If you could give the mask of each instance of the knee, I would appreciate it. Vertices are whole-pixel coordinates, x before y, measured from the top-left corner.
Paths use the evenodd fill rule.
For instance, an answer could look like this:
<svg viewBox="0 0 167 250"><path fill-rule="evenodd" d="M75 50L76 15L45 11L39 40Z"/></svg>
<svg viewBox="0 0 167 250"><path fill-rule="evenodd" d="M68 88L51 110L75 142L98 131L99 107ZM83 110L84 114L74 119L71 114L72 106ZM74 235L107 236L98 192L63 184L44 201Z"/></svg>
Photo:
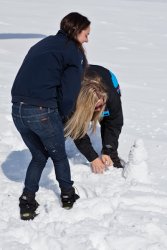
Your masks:
<svg viewBox="0 0 167 250"><path fill-rule="evenodd" d="M48 159L48 156L45 155L40 153L38 154L37 152L36 154L32 156L32 160L39 163L41 165L45 165Z"/></svg>
<svg viewBox="0 0 167 250"><path fill-rule="evenodd" d="M49 151L50 156L52 159L53 160L58 160L58 161L62 160L67 157L66 154L66 152L64 146L59 144L57 147L51 147Z"/></svg>

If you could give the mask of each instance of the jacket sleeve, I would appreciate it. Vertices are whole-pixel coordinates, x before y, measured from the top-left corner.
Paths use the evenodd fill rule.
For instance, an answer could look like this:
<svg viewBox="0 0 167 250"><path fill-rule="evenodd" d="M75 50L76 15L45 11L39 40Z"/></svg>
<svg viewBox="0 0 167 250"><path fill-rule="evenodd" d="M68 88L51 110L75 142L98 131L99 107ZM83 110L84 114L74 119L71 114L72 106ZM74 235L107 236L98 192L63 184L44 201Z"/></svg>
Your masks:
<svg viewBox="0 0 167 250"><path fill-rule="evenodd" d="M94 149L91 143L89 136L86 134L85 136L80 139L74 140L74 142L79 151L86 157L89 162L91 162L97 158L98 156L98 155Z"/></svg>
<svg viewBox="0 0 167 250"><path fill-rule="evenodd" d="M65 65L64 71L63 71L61 79L61 84L58 91L59 91L59 104L60 112L62 116L67 116L70 114L74 107L79 91L80 90L82 77L83 71L82 60L83 62L83 54L77 49L72 48L72 50L64 57ZM70 49L71 48L67 49L70 50Z"/></svg>
<svg viewBox="0 0 167 250"><path fill-rule="evenodd" d="M101 121L101 127L102 147L102 154L105 154L110 155L114 152L117 151L118 145L118 140L123 124L123 117L122 106L120 97L121 96L116 93L110 97L107 103L107 108L109 115L104 117Z"/></svg>

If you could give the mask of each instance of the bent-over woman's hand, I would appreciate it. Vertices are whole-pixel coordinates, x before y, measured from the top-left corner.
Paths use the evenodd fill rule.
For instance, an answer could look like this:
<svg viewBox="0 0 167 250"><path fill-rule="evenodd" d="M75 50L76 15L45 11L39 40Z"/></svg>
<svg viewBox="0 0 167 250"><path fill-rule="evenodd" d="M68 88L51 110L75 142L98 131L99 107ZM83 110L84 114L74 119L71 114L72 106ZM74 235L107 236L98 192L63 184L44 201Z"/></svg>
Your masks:
<svg viewBox="0 0 167 250"><path fill-rule="evenodd" d="M102 174L103 173L105 169L105 165L99 157L97 158L93 161L91 163L92 172L97 173L101 173Z"/></svg>
<svg viewBox="0 0 167 250"><path fill-rule="evenodd" d="M105 164L106 167L114 165L113 164L113 162L109 155L107 155L103 154L101 157L103 164Z"/></svg>

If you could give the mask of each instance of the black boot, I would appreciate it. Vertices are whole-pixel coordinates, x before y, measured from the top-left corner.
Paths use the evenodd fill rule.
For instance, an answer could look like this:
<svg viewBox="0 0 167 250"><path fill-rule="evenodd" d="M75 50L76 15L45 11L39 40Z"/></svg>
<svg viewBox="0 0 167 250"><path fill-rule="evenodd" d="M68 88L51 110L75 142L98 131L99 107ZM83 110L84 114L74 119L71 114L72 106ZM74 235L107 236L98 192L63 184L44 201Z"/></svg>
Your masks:
<svg viewBox="0 0 167 250"><path fill-rule="evenodd" d="M39 205L35 199L35 194L29 193L26 192L25 194L23 191L23 193L19 199L20 203L19 202L20 212L20 218L23 220L33 220L38 214L35 212Z"/></svg>
<svg viewBox="0 0 167 250"><path fill-rule="evenodd" d="M116 168L123 168L123 166L118 155L117 151L115 152L113 152L110 156L113 162L113 166Z"/></svg>
<svg viewBox="0 0 167 250"><path fill-rule="evenodd" d="M72 208L75 201L80 198L79 195L78 196L75 192L75 190L72 186L72 190L71 188L70 190L66 191L62 189L61 191L61 195L62 207L66 209L70 209Z"/></svg>

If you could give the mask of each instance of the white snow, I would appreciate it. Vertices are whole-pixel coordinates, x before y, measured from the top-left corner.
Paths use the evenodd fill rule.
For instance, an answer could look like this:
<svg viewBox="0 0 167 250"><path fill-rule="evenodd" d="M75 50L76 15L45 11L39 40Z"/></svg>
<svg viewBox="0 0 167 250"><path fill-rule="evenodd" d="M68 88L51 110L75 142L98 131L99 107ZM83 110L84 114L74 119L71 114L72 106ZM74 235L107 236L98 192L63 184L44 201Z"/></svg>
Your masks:
<svg viewBox="0 0 167 250"><path fill-rule="evenodd" d="M0 250L139 250L167 250L167 98L166 73L167 59L166 55L167 49L167 0L109 0L101 1L93 0L77 1L31 0L27 1L13 0L0 0L0 167ZM121 86L125 124L120 138L119 149L120 156L131 168L131 173L124 178L124 172L120 169L115 169L111 167L102 175L93 174L87 161L78 151L71 140L66 141L66 148L71 167L72 175L76 187L81 197L76 203L72 210L67 211L61 208L59 197L60 192L55 179L52 161L48 162L41 179L37 199L40 205L38 210L39 214L33 221L25 222L20 220L19 216L18 199L22 191L26 168L30 160L30 154L21 139L12 122L11 115L10 91L15 76L29 48L43 37L57 32L61 18L71 11L77 11L89 17L92 22L90 40L85 46L89 62L99 64L110 68L117 76ZM96 135L91 136L93 144L97 151L101 151L100 133L98 127ZM144 145L137 144L140 137ZM131 154L133 161L129 160L129 155L132 148Z"/></svg>

